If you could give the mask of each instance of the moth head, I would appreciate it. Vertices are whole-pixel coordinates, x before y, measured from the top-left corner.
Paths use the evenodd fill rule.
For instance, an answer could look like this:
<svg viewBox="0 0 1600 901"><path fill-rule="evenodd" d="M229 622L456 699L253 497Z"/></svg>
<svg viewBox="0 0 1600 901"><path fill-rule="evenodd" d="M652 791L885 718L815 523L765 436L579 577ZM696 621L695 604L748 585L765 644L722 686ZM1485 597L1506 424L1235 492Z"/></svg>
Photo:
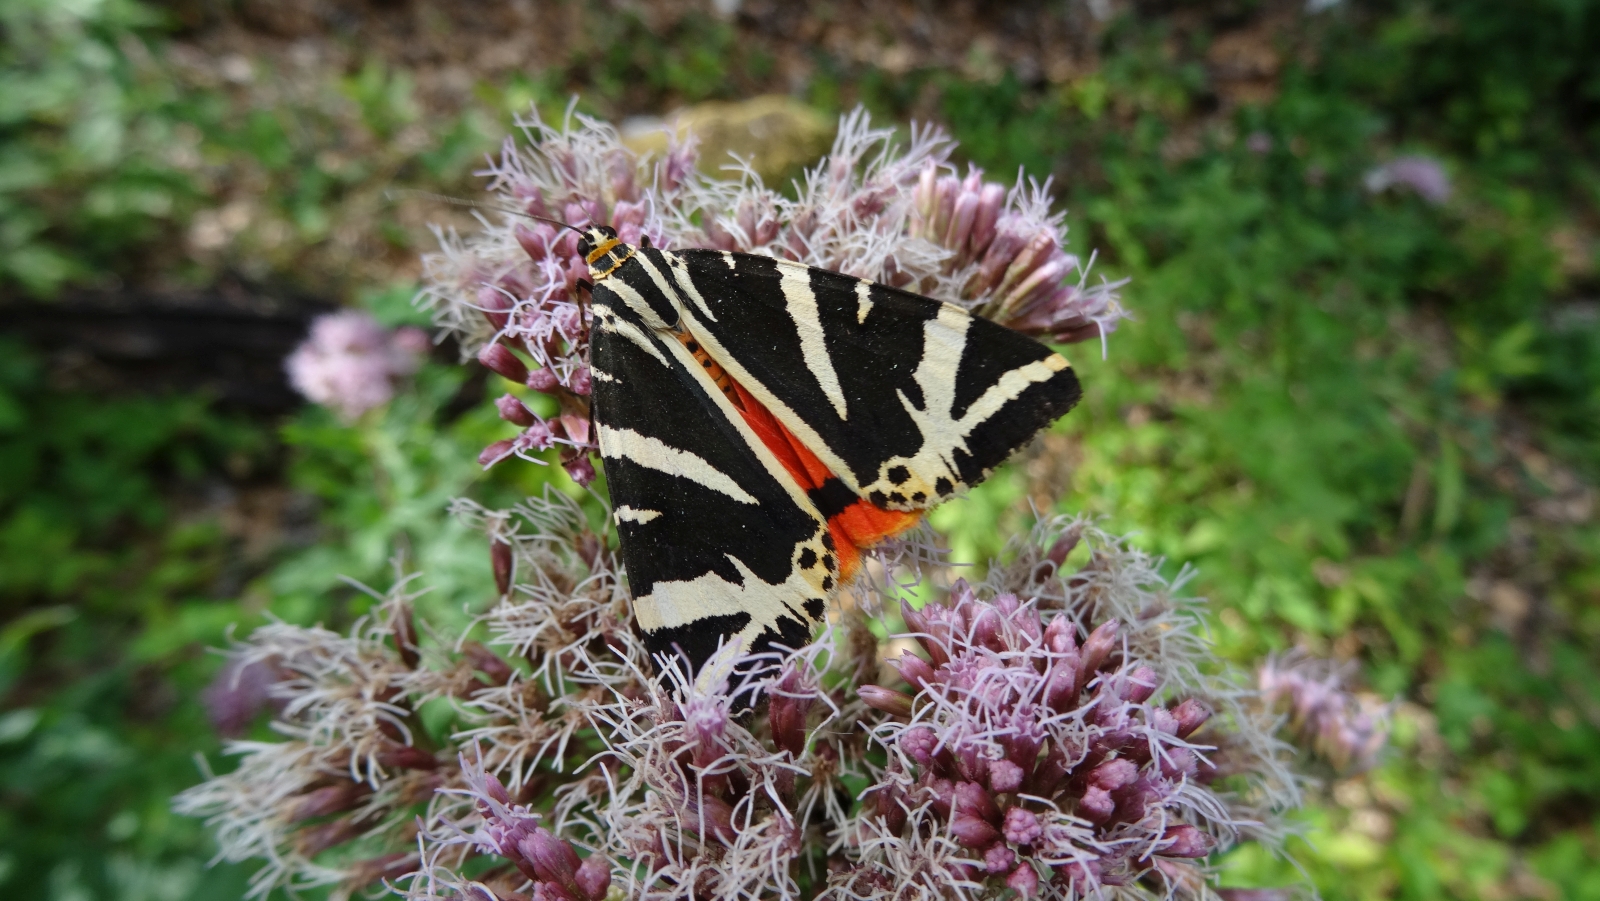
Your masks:
<svg viewBox="0 0 1600 901"><path fill-rule="evenodd" d="M618 242L617 232L611 226L591 226L582 231L577 244L578 251L588 264L592 265Z"/></svg>

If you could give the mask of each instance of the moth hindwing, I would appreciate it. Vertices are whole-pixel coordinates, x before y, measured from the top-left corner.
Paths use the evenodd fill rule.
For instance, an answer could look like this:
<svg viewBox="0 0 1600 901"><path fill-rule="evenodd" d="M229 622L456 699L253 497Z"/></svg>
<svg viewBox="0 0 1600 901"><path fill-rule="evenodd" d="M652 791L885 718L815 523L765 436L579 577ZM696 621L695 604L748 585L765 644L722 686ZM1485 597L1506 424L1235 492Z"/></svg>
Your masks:
<svg viewBox="0 0 1600 901"><path fill-rule="evenodd" d="M1027 337L945 303L839 273L759 256L706 250L667 251L621 244L610 228L589 228L579 242L591 275L593 414L638 625L652 653L683 653L697 669L725 639L738 639L746 651L801 646L824 617L827 601L856 572L864 548L913 526L929 507L978 483L1033 435L1075 405L1081 390L1066 359Z"/></svg>

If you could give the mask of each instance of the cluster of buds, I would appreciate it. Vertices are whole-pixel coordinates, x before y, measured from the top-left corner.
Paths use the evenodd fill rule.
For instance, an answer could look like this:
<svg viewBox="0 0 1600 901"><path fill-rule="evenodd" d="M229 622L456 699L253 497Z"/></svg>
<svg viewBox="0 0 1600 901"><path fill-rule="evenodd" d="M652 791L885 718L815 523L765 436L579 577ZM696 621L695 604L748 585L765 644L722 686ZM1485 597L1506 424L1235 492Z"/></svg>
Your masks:
<svg viewBox="0 0 1600 901"><path fill-rule="evenodd" d="M974 311L1010 328L1061 343L1074 343L1109 334L1123 315L1111 285L1087 286L1088 269L1075 254L1064 251L1060 218L1039 215L1041 207L1048 207L1047 186L1034 187L1031 202L1018 202L1025 188L1020 184L1009 191L998 183L983 181L983 171L972 165L964 178L947 174L930 160L923 168L913 194L914 211L909 234L937 244L950 252L941 269L945 276L960 274L960 295Z"/></svg>
<svg viewBox="0 0 1600 901"><path fill-rule="evenodd" d="M353 421L367 411L385 404L394 396L396 381L414 372L432 344L424 332L411 326L389 331L366 312L346 311L319 316L313 321L309 335L284 362L293 387L308 399L332 409L347 421Z"/></svg>
<svg viewBox="0 0 1600 901"><path fill-rule="evenodd" d="M462 755L460 765L468 787L458 792L473 799L482 821L469 840L481 853L496 855L509 863L521 879L506 872L491 871L478 876L478 885L464 894L479 901L603 901L610 889L612 874L608 862L598 854L581 859L573 845L539 825L541 817L524 805L514 804L502 782ZM526 892L490 888L491 884L523 881Z"/></svg>
<svg viewBox="0 0 1600 901"><path fill-rule="evenodd" d="M1239 826L1204 788L1213 769L1191 737L1212 716L1209 706L1196 698L1153 701L1162 686L1156 671L1132 658L1118 638L1119 622L1106 620L1084 636L1070 615L1041 616L1035 605L1005 593L987 602L959 582L946 603L901 611L922 655L906 650L895 664L916 695L879 686L860 689L864 702L896 718L878 732L892 752L890 775L869 798L884 834L915 842L913 831L950 835L964 853L943 863L950 876L981 887L987 880L1033 898L1048 880L1052 896L1081 898L1144 880L1193 881L1192 863L1236 837Z"/></svg>
<svg viewBox="0 0 1600 901"><path fill-rule="evenodd" d="M1289 714L1290 727L1299 738L1340 770L1365 770L1374 765L1388 743L1389 728L1387 708L1355 696L1345 689L1338 668L1303 656L1282 659L1270 659L1257 670L1258 687L1266 704Z"/></svg>
<svg viewBox="0 0 1600 901"><path fill-rule="evenodd" d="M735 179L713 179L696 172L694 143L672 144L661 158L635 156L611 126L576 115L559 129L534 118L522 123L532 146L522 149L510 141L488 173L496 206L573 225L608 224L629 244L648 236L655 247L716 249L765 254L908 288L969 309L1031 334L1063 343L1102 338L1126 315L1117 301L1117 284L1088 285L1087 268L1065 250L1062 216L1052 212L1048 186L1022 182L1010 189L984 180L977 169L958 179L947 161L954 144L934 130L917 130L905 149L895 144L892 129L874 129L860 111L843 118L831 153L807 174L794 200L766 187L750 169ZM442 252L425 257L424 303L482 364L509 381L554 398L554 413L541 415L512 393L496 402L501 416L523 431L488 446L479 459L484 466L562 446L562 464L583 484L594 478L588 404L591 385L584 304L578 284L588 274L573 231L511 215L468 240L442 235Z"/></svg>

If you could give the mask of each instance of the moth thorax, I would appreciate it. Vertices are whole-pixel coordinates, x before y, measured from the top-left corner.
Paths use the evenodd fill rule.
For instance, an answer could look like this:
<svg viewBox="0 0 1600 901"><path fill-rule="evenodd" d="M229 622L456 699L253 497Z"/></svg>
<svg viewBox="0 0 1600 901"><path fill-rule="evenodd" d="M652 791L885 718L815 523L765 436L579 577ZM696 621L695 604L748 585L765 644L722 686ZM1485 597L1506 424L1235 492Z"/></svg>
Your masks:
<svg viewBox="0 0 1600 901"><path fill-rule="evenodd" d="M606 226L594 226L585 230L578 242L578 251L583 256L588 267L591 280L598 281L607 277L633 255L635 248L620 241L615 230Z"/></svg>

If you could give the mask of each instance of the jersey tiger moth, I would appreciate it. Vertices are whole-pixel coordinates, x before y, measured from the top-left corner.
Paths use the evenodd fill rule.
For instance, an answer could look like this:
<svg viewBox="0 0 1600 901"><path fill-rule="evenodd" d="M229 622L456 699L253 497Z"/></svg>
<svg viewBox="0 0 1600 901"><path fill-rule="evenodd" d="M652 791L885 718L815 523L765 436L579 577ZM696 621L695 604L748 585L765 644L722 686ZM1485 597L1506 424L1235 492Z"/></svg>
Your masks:
<svg viewBox="0 0 1600 901"><path fill-rule="evenodd" d="M828 600L858 571L863 549L914 526L929 508L978 483L1036 433L1075 405L1081 390L1067 359L1033 339L948 304L885 285L770 257L701 249L671 251L623 243L609 226L586 228L577 244L590 275L592 414L638 626L652 654L682 653L695 670L726 640L738 640L746 653L803 646L824 618Z"/></svg>

